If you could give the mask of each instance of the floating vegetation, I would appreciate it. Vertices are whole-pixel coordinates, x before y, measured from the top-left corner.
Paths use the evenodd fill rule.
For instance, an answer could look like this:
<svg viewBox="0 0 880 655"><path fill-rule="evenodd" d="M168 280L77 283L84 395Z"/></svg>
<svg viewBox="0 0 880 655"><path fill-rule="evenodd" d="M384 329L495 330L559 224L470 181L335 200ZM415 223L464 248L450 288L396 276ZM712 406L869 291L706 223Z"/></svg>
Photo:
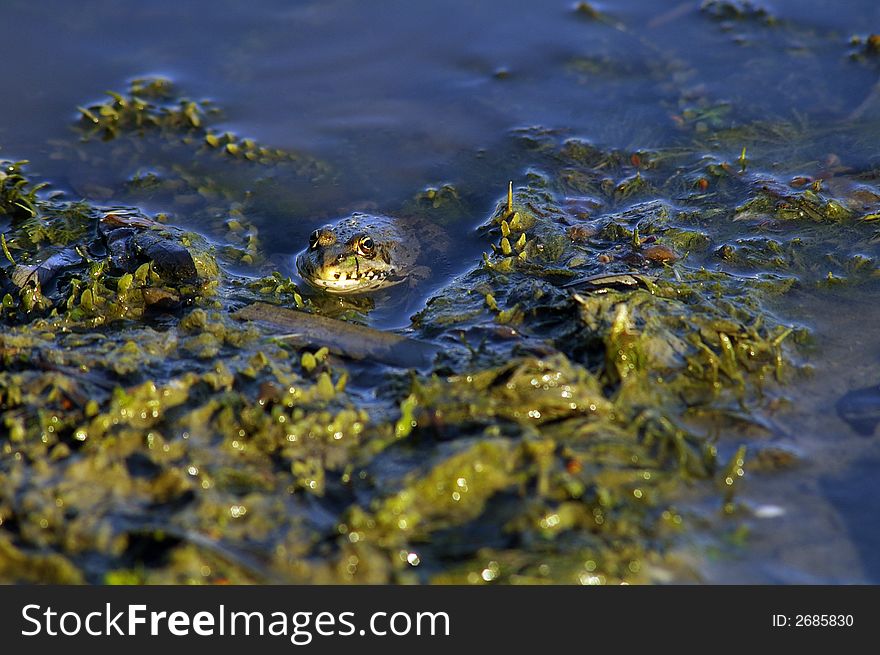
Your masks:
<svg viewBox="0 0 880 655"><path fill-rule="evenodd" d="M305 165L311 163L302 155L276 148L261 146L252 139L241 138L230 132L217 132L208 126L221 115L221 110L208 100L194 101L181 96L171 80L159 76L132 80L126 93L107 91L108 100L79 109L84 140L99 136L102 140L112 140L128 134L144 135L148 130L157 130L168 136L179 135L185 143L196 144L201 140L201 145L230 157L266 165L289 162ZM319 172L320 166L314 160L311 164L318 166L314 172Z"/></svg>
<svg viewBox="0 0 880 655"><path fill-rule="evenodd" d="M880 34L870 34L866 36L852 36L850 43L853 49L849 56L856 61L876 61L880 54Z"/></svg>
<svg viewBox="0 0 880 655"><path fill-rule="evenodd" d="M27 161L12 162L0 159L0 215L5 215L11 218L33 218L36 214L36 203L39 191L47 185L43 184L32 185L23 174L23 167L27 166Z"/></svg>
<svg viewBox="0 0 880 655"><path fill-rule="evenodd" d="M758 3L747 0L704 0L699 7L701 11L714 19L724 21L754 21L768 25L775 25L779 21L767 8Z"/></svg>
<svg viewBox="0 0 880 655"><path fill-rule="evenodd" d="M222 111L209 100L192 100L181 95L173 81L160 77L132 79L126 92L107 91L108 100L79 108L80 116L77 126L83 140L126 141L158 137L164 153L186 150L205 159L205 166L218 157L268 167L281 167L292 169L295 175L312 180L325 179L334 173L327 164L306 154L279 148L271 148L228 131L219 131L211 126L222 116ZM160 169L151 170L132 179L132 185L145 189L160 190L166 185L179 188L192 180L192 174L183 174L179 166L172 174ZM138 158L140 148L133 146L133 154L117 147L110 152L116 161L139 167L143 164ZM223 191L209 178L201 177L191 191L209 197ZM83 159L82 150L71 151L66 142L57 142L56 158ZM100 160L101 155L92 155Z"/></svg>
<svg viewBox="0 0 880 655"><path fill-rule="evenodd" d="M111 140L127 132L155 128L172 132L198 131L202 126L208 114L217 112L208 101L198 102L178 97L171 81L165 78L158 77L131 80L127 94L108 91L109 100L86 107L78 107L85 129L84 137L99 136L105 140Z"/></svg>
<svg viewBox="0 0 880 655"><path fill-rule="evenodd" d="M36 201L35 215L15 222L13 231L2 237L7 260L0 268L0 291L3 295L2 315L6 321L29 321L39 316L63 314L67 321L76 322L85 320L93 326L121 319L138 319L146 312L170 310L195 302L209 302L216 289L218 268L208 245L197 235L163 225L133 210L103 210L80 203Z"/></svg>
<svg viewBox="0 0 880 655"><path fill-rule="evenodd" d="M563 130L538 126L514 130L503 149L507 160L492 170L492 191L444 181L405 193L401 207L381 210L436 246L435 261L456 246L464 219L476 226L484 255L459 264L456 275L435 286L406 327L387 333L366 325L382 296L341 299L300 287L277 257L262 220L324 220L342 204L336 171L318 158L261 144L217 127L222 113L211 101L185 98L168 79L146 77L79 110L76 144L53 142L52 157L76 163L69 190L49 195L23 162L2 162L0 189L0 581L76 583L618 583L700 579L675 557L709 514L722 518L740 544L753 511L740 501L740 483L749 476L797 467L800 455L776 444L789 390L807 374L812 332L778 310L780 297L805 291L845 291L877 284L879 192L876 166L856 165L804 143L819 132L806 120L750 119L734 103L700 91L664 93L662 108L675 126L673 146L639 141L615 148ZM566 80L577 83L642 74L658 85L678 84L692 72L634 40L652 56L624 60L593 52L565 59ZM841 394L836 410L857 432L872 434L878 421L876 387ZM778 20L756 3L708 0L700 12L716 21L779 25ZM572 6L584 29L614 27L615 36L631 36L587 2ZM121 171L119 189L93 183L87 172L95 165ZM872 36L853 43L853 58L872 62ZM842 134L865 149L865 137L852 130ZM494 208L474 201L495 193Z"/></svg>

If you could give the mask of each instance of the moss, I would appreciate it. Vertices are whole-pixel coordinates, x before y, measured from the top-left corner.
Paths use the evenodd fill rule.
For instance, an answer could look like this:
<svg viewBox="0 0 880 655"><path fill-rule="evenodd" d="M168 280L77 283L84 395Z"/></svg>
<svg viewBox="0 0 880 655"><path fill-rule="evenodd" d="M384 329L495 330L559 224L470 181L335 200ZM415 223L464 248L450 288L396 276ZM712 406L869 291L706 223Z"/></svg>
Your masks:
<svg viewBox="0 0 880 655"><path fill-rule="evenodd" d="M56 553L40 554L29 554L18 549L10 542L6 535L0 534L0 579L5 584L82 584L84 580L83 574L66 558Z"/></svg>
<svg viewBox="0 0 880 655"><path fill-rule="evenodd" d="M732 105L701 100L675 107L685 147L617 150L538 127L514 131L514 165L526 165L510 198L500 198L479 229L485 255L436 291L412 320L412 335L431 342L437 357L415 371L344 358L315 343L301 348L294 337L231 320L230 313L257 301L366 322L380 297L344 301L304 292L272 262L255 215L305 215L304 206L271 180L331 176L329 167L312 158L278 150L212 127L214 105L182 98L168 80L134 80L127 92L84 108L80 134L113 141L112 153L97 142L74 154L127 163L126 197L178 212L136 216L138 224L190 253L199 280L177 280L149 260L119 270L102 253L96 227L104 213L96 206L42 195L18 165L6 164L0 186L3 235L0 369L0 578L13 582L201 583L300 582L617 583L689 579L671 553L700 529L689 502L695 497L720 507L735 521L740 480L789 461L753 441L782 403L783 385L797 378L808 332L778 317L774 300L800 284L844 289L877 280L877 264L871 247L880 199L870 176L851 186L802 176L793 160L771 177L760 169L773 148L786 149L803 136L797 126L770 122L733 125ZM462 185L440 184L416 192L399 212L447 228L471 220L478 204ZM723 19L764 19L757 8L705 2L702 13ZM144 144L188 165L144 166ZM572 75L609 72L602 58L571 62ZM68 257L41 283L38 269L60 252ZM202 234L177 226L181 215Z"/></svg>
<svg viewBox="0 0 880 655"><path fill-rule="evenodd" d="M411 540L428 539L432 532L475 519L479 516L489 498L502 489L516 483L511 477L515 453L507 443L484 440L438 463L423 473L414 473L410 479L404 481L404 488L397 493L381 500L367 517L353 514L347 523L347 534L358 533L360 538L368 542L375 541L382 547L389 548L404 546Z"/></svg>

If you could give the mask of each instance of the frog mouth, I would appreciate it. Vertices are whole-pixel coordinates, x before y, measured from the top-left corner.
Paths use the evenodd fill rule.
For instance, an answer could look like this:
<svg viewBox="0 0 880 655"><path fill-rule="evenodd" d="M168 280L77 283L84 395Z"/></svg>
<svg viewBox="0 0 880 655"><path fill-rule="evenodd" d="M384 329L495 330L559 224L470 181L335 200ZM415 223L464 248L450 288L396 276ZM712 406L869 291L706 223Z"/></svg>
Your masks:
<svg viewBox="0 0 880 655"><path fill-rule="evenodd" d="M396 283L389 280L389 274L382 272L372 272L359 275L351 275L344 272L337 272L329 276L316 276L306 278L307 282L319 288L334 291L338 293L368 291L384 287Z"/></svg>
<svg viewBox="0 0 880 655"><path fill-rule="evenodd" d="M395 285L403 281L404 277L396 276L394 270L381 271L373 269L361 272L351 271L320 271L303 258L298 263L299 272L305 281L313 287L339 294L358 293L368 292Z"/></svg>

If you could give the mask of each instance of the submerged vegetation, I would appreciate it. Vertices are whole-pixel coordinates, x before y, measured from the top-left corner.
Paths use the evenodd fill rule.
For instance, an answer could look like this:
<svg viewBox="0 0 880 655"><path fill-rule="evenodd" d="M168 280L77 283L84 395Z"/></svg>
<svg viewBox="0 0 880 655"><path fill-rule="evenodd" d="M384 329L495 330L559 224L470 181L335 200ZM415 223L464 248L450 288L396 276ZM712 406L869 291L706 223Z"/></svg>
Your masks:
<svg viewBox="0 0 880 655"><path fill-rule="evenodd" d="M736 540L747 533L753 510L738 500L737 489L745 475L769 475L796 456L773 448L790 387L810 374L811 332L777 310L785 294L858 288L878 282L879 169L852 170L835 155L820 163L776 156L799 143L809 127L790 121L732 121L730 104L682 94L670 113L682 140L666 148L613 149L555 130L533 127L512 131L506 146L522 171L476 228L485 252L432 292L400 336L342 322L369 323L372 299L337 300L298 286L269 255L252 215L303 216L338 173L322 160L214 129L220 108L183 97L167 79L146 78L79 110L75 142L53 143L55 158L137 171L117 190L85 182L74 194L50 193L24 162L0 162L0 581L76 583L416 582L431 583L602 583L700 580L700 571L683 555L707 511L725 517ZM413 194L394 215L429 221L454 236L474 210L456 184L440 183ZM771 29L778 21L757 3L702 2L701 14L720 21L752 21ZM574 78L592 75L599 61L568 62ZM853 43L858 61L874 56L872 37ZM574 9L582 20L609 22L585 2ZM845 409L874 429L876 415L850 403ZM278 180L315 186L308 202Z"/></svg>

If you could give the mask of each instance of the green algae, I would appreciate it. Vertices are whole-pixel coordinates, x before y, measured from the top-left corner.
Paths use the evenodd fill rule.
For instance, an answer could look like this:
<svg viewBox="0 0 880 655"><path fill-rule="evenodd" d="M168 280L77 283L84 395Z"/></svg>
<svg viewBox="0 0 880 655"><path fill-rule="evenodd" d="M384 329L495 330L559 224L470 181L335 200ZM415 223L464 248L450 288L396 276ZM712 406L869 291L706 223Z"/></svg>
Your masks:
<svg viewBox="0 0 880 655"><path fill-rule="evenodd" d="M192 254L199 280L193 285L168 280L148 262L127 273L113 272L102 257L88 253L56 289L9 286L14 266L43 264L50 250L84 245L103 210L89 201L72 203L43 196L18 164L5 164L0 196L4 243L0 400L5 437L0 438L0 573L2 581L144 583L349 582L569 583L592 584L690 579L673 555L696 521L680 504L695 489L731 515L740 479L762 466L760 451L743 445L744 424L765 436L788 384L802 373L798 348L808 333L771 312L772 299L802 284L857 285L876 279L876 260L858 252L872 242L879 196L871 177L854 186L794 181L786 186L760 169L768 144L783 143L798 131L786 123L730 129L729 104L682 109L683 130L701 140L697 147L624 152L538 128L512 137L529 163L509 204L501 200L479 228L486 254L430 297L408 331L443 348L427 371L396 370L233 320L233 312L258 301L339 318L335 302L302 294L295 282L269 264L256 224L248 217L256 203L214 170L159 166L133 175L127 189L147 201L189 208L203 235L174 226L175 216L156 216L157 230ZM261 173L285 164L309 179L330 173L324 164L211 129L215 106L179 97L167 80L140 80L124 93L82 109L81 136L124 143L155 137L165 146L234 167L246 162ZM443 184L418 191L400 212L448 226L473 209L456 185ZM702 12L720 19L768 20L753 4L712 2ZM841 245L831 261L823 255L832 229ZM346 315L367 318L373 304L366 302ZM255 192L271 208L272 186ZM578 13L596 18L584 2Z"/></svg>
<svg viewBox="0 0 880 655"><path fill-rule="evenodd" d="M747 0L704 0L700 6L700 11L716 20L725 21L754 21L769 26L776 25L779 21L767 8L758 3Z"/></svg>
<svg viewBox="0 0 880 655"><path fill-rule="evenodd" d="M11 218L29 218L35 216L36 212L35 205L39 191L47 185L44 184L32 184L24 174L23 169L29 163L25 161L12 162L7 160L0 159L0 215L5 215Z"/></svg>
<svg viewBox="0 0 880 655"><path fill-rule="evenodd" d="M258 164L264 166L282 164L293 165L299 174L317 176L329 173L329 169L321 162L300 153L264 146L249 138L243 138L231 132L218 132L209 125L223 114L210 100L195 101L182 96L172 81L162 77L132 79L126 92L107 91L108 100L77 109L81 113L80 127L83 140L98 138L108 141L131 136L142 137L153 131L157 131L172 143L176 141L204 154L212 153L238 161ZM151 172L143 176L136 176L131 183L141 187L153 187L162 182L162 177ZM210 194L210 185L203 180L196 190Z"/></svg>
<svg viewBox="0 0 880 655"><path fill-rule="evenodd" d="M173 268L165 269L160 261L151 259L130 272L115 271L108 260L98 260L88 250L97 241L96 226L101 220L102 212L83 203L61 203L37 200L35 215L16 222L8 240L4 239L10 255L9 264L1 273L10 281L3 285L9 299L4 305L3 312L7 319L25 320L35 315L58 314L60 309L70 323L89 322L91 326L127 319L137 320L152 309L172 307L187 302L210 304L210 298L215 292L219 269L209 246L200 236L156 224L150 232L160 251L163 243L184 248L198 279L179 279ZM54 251L46 246L68 247ZM46 251L57 256L45 258ZM46 285L52 287L47 296Z"/></svg>
<svg viewBox="0 0 880 655"><path fill-rule="evenodd" d="M105 140L110 140L127 131L154 128L169 130L194 130L200 128L205 120L206 114L211 111L210 104L204 101L198 102L176 97L172 82L166 78L157 77L132 80L126 95L110 91L106 92L110 100L87 107L78 107L82 121L88 126L86 136L99 136Z"/></svg>

